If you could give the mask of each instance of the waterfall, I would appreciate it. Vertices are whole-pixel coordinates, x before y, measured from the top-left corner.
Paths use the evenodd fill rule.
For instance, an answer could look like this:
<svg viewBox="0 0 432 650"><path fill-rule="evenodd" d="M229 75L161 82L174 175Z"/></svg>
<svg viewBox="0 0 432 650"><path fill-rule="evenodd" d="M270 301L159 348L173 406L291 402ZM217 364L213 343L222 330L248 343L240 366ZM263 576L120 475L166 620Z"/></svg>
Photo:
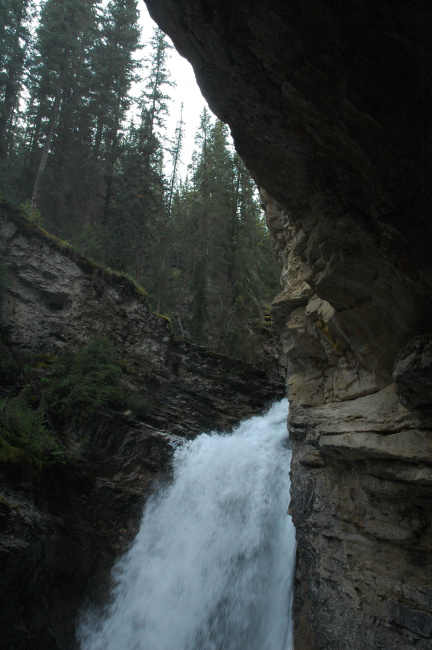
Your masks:
<svg viewBox="0 0 432 650"><path fill-rule="evenodd" d="M266 414L246 420L231 434L204 434L180 447L175 454L173 482L147 503L139 532L131 548L116 565L111 603L102 615L96 616L88 612L77 631L82 650L279 650L292 649L291 605L295 542L293 523L286 513L289 496L289 470L291 455L288 443L286 425L288 402L284 400L272 406Z"/></svg>

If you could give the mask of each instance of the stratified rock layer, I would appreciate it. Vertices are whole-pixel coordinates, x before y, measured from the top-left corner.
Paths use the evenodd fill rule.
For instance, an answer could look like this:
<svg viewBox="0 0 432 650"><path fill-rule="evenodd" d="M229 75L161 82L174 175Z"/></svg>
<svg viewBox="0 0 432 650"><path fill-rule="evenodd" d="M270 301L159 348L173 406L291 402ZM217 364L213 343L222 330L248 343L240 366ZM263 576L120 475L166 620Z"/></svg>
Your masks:
<svg viewBox="0 0 432 650"><path fill-rule="evenodd" d="M149 11L195 68L197 80L212 109L230 125L237 148L262 188L275 248L283 266L283 290L274 302L273 319L279 328L288 365L290 420L293 450L291 511L297 527L298 551L295 603L296 648L343 650L430 648L432 641L432 483L431 380L430 343L432 300L430 195L431 153L432 6L428 0L390 2L363 0L146 0Z"/></svg>
<svg viewBox="0 0 432 650"><path fill-rule="evenodd" d="M68 245L45 233L13 210L4 208L0 228L0 251L8 269L8 289L0 304L1 325L8 342L17 353L58 353L67 348L78 348L96 337L105 337L112 341L129 366L149 379L147 391L153 403L153 424L174 434L190 437L209 427L228 428L250 414L257 413L283 390L280 384L269 382L263 370L184 340L178 342L171 334L168 319L151 312L145 293L126 276L105 270L78 254Z"/></svg>
<svg viewBox="0 0 432 650"><path fill-rule="evenodd" d="M69 452L67 463L45 467L41 473L0 464L0 646L13 650L31 649L58 650L74 647L73 641L77 614L87 595L94 598L107 590L109 571L115 558L137 532L144 502L160 481L169 480L171 455L183 438L192 438L204 430L219 428L227 430L244 418L260 412L270 403L285 394L285 384L271 382L264 371L185 341L178 342L171 336L167 319L150 312L145 294L127 277L101 269L12 210L3 207L0 224L0 252L8 270L8 290L0 299L0 331L17 358L24 362L28 354L56 355L66 348L77 349L96 337L106 337L112 341L128 370L128 377L140 380L151 409L137 421L130 413L97 412L77 431L72 427L60 432Z"/></svg>

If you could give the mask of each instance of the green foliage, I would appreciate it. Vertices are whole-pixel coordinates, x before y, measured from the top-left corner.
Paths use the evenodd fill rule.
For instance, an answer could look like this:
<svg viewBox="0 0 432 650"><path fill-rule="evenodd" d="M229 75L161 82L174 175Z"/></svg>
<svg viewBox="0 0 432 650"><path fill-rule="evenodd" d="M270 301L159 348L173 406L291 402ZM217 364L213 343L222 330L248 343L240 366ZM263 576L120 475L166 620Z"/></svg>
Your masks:
<svg viewBox="0 0 432 650"><path fill-rule="evenodd" d="M6 291L8 284L8 268L6 264L3 260L0 260L0 296Z"/></svg>
<svg viewBox="0 0 432 650"><path fill-rule="evenodd" d="M268 298L277 291L277 269L272 257L269 238L257 198L254 184L242 161L231 149L228 143L227 128L219 121L212 123L209 113L204 110L196 140L198 149L194 157L191 181L182 187L173 203L171 246L168 257L171 267L169 291L165 292L166 298L165 311L177 313L176 323L198 342L224 353L256 363L259 358L262 339L260 325Z"/></svg>
<svg viewBox="0 0 432 650"><path fill-rule="evenodd" d="M151 50L151 54L146 63L149 71L146 88L141 98L141 102L145 109L148 120L149 134L151 138L154 134L156 129L164 126L164 118L168 112L167 103L169 96L164 93L164 87L175 86L175 82L171 80L167 67L167 63L169 51L172 47L168 42L164 33L158 28L154 29L152 38L150 42Z"/></svg>
<svg viewBox="0 0 432 650"><path fill-rule="evenodd" d="M34 467L40 470L44 465L56 462L64 461L64 449L57 441L53 434L45 427L42 413L31 409L21 396L8 399L0 399L0 463Z"/></svg>
<svg viewBox="0 0 432 650"><path fill-rule="evenodd" d="M63 440L69 431L80 434L81 449L91 440L86 429L86 418L101 409L130 410L135 418L147 417L152 411L151 401L145 394L147 382L153 380L154 370L150 361L137 373L119 358L112 343L104 338L98 338L76 351L68 350L57 356L44 352L16 360L5 345L0 344L0 386L4 393L0 400L0 463L25 467L42 468L52 463L71 461L74 455L59 442L59 433Z"/></svg>
<svg viewBox="0 0 432 650"><path fill-rule="evenodd" d="M14 150L18 140L19 132L19 102L28 60L28 46L30 38L30 25L32 4L31 0L3 0L0 4L0 188L5 191L9 190L9 185L14 173Z"/></svg>
<svg viewBox="0 0 432 650"><path fill-rule="evenodd" d="M2 344L1 339L0 340L0 385L7 387L11 386L15 384L19 376L21 371L16 361L6 346Z"/></svg>
<svg viewBox="0 0 432 650"><path fill-rule="evenodd" d="M138 418L147 416L153 411L153 407L149 399L145 397L141 394L136 392L131 392L126 399L126 410L130 410L134 416Z"/></svg>
<svg viewBox="0 0 432 650"><path fill-rule="evenodd" d="M43 226L43 220L41 211L36 208L32 209L30 201L28 199L20 206L23 213L26 217L39 226Z"/></svg>
<svg viewBox="0 0 432 650"><path fill-rule="evenodd" d="M43 0L36 22L32 0L4 0L0 5L0 189L30 220L24 228L36 233L43 217L51 242L87 268L90 264L96 273L107 274L106 267L111 267L113 281L125 273L149 291L152 310L170 314L174 331L218 351L254 362L258 361L264 335L261 324L266 303L277 292L277 271L253 181L229 143L227 127L204 109L196 138L196 151L189 169L189 179L182 183L179 177L184 125L181 111L173 142L168 140L164 124L168 115L170 87L174 85L169 72L170 45L163 32L156 28L142 62L136 55L141 48L137 0ZM100 393L89 376L84 380L77 369L75 378L64 367L67 377L55 390L47 390L62 418L75 418L77 411L84 414L104 404L120 402L115 377L103 376ZM130 91L141 62L145 71L140 100L133 100ZM61 240L68 240L86 257L84 262ZM172 164L169 177L165 171L164 159L168 155ZM129 123L133 101L138 109ZM135 295L143 292L135 285ZM0 292L3 274L0 266Z"/></svg>
<svg viewBox="0 0 432 650"><path fill-rule="evenodd" d="M102 238L101 234L96 226L90 223L86 223L79 234L76 238L76 245L78 250L84 255L91 258L100 258L102 250Z"/></svg>
<svg viewBox="0 0 432 650"><path fill-rule="evenodd" d="M47 405L53 416L60 420L77 424L90 414L103 407L120 408L124 405L124 396L119 383L122 371L113 344L105 338L94 340L77 352L67 351L58 362L54 364L52 381L47 393Z"/></svg>

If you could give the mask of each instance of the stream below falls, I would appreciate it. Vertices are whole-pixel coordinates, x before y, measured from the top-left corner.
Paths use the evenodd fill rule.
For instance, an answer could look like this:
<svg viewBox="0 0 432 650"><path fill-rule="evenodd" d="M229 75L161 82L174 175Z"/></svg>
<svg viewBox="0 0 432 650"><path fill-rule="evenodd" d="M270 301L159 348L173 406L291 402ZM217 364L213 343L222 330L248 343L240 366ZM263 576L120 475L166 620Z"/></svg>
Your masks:
<svg viewBox="0 0 432 650"><path fill-rule="evenodd" d="M114 584L110 603L102 614L89 609L83 617L77 635L82 650L290 650L292 646L291 606L295 545L294 526L286 512L289 499L289 469L291 457L286 426L288 402L284 400L273 405L267 413L244 421L231 434L204 434L180 447L175 453L173 482L147 501L139 532L129 551L117 562L113 573Z"/></svg>

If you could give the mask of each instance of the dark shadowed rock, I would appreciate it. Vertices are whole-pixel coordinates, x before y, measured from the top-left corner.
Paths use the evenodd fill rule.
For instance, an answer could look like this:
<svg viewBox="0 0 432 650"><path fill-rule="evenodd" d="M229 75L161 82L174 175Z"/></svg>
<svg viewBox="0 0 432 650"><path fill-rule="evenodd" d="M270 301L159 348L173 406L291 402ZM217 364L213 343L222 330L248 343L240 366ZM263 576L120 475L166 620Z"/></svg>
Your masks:
<svg viewBox="0 0 432 650"><path fill-rule="evenodd" d="M393 376L399 394L404 401L413 408L428 406L432 405L432 335L427 335L415 339L408 344L401 352L396 359Z"/></svg>
<svg viewBox="0 0 432 650"><path fill-rule="evenodd" d="M1 330L18 359L34 353L56 356L66 348L76 349L98 336L112 340L127 369L127 381L137 381L150 408L137 420L130 412L99 412L86 419L79 432L70 428L60 433L69 451L68 463L46 467L40 472L0 465L0 646L9 649L62 649L72 648L77 614L87 596L97 600L107 596L111 564L136 534L145 500L164 482L169 480L172 455L178 445L206 430L230 429L242 419L260 412L285 393L285 384L270 380L265 371L186 341L177 341L172 337L167 319L151 313L145 294L126 277L99 268L10 209L3 207L0 225L0 250L8 268L8 291L0 298Z"/></svg>
<svg viewBox="0 0 432 650"><path fill-rule="evenodd" d="M282 263L282 290L273 305L273 319L278 325L287 366L293 448L291 509L297 528L298 551L295 604L296 648L342 650L431 648L429 585L432 577L432 430L428 409L430 390L429 346L422 337L430 332L432 297L431 141L430 134L432 61L432 5L429 1L309 0L145 0L151 14L193 65L198 82L216 115L229 123L237 147L262 189L276 254Z"/></svg>

